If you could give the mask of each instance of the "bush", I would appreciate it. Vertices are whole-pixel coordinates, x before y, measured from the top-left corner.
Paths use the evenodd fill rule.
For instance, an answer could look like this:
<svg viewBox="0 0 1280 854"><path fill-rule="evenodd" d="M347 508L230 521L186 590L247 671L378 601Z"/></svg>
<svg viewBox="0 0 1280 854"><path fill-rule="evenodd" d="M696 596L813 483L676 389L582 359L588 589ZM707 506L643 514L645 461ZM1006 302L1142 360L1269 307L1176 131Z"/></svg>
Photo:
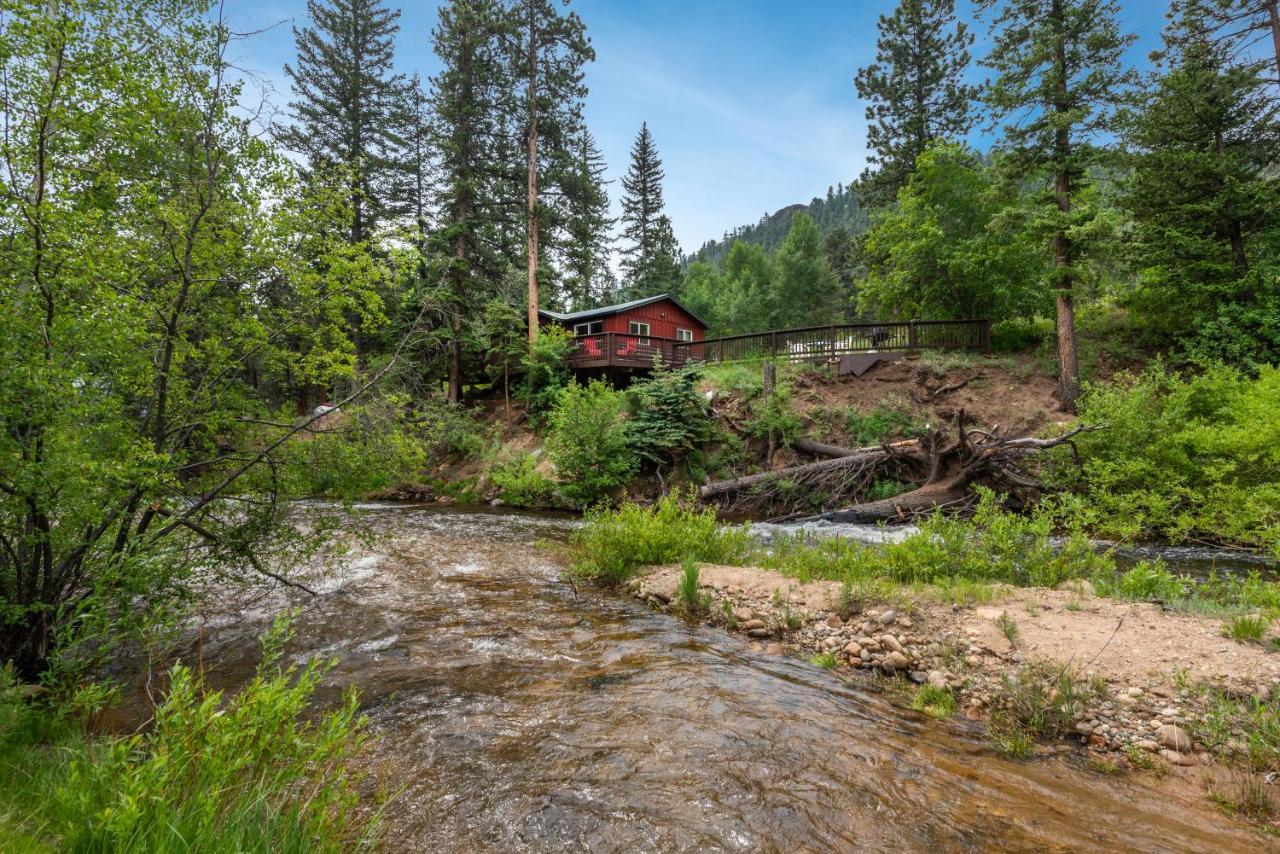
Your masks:
<svg viewBox="0 0 1280 854"><path fill-rule="evenodd" d="M279 460L274 471L283 494L291 497L316 496L353 500L414 477L425 463L426 455L423 446L409 426L397 413L397 400L387 399L373 406L346 409L320 422L315 432L302 432L281 447ZM245 486L264 488L272 472L263 470L252 473Z"/></svg>
<svg viewBox="0 0 1280 854"><path fill-rule="evenodd" d="M533 454L518 454L513 456L500 458L489 471L488 478L491 484L498 489L500 499L513 506L529 508L559 506L557 484L536 470L537 460Z"/></svg>
<svg viewBox="0 0 1280 854"><path fill-rule="evenodd" d="M628 417L626 431L628 445L637 456L658 468L673 467L683 461L695 462L701 455L701 446L711 437L713 425L703 401L696 389L699 373L697 368L687 368L674 371L662 369L654 370L649 379L636 382L627 391Z"/></svg>
<svg viewBox="0 0 1280 854"><path fill-rule="evenodd" d="M1193 376L1178 374L1157 363L1139 376L1121 377L1112 385L1090 387L1080 404L1082 422L1109 425L1107 430L1081 435L1077 441L1084 463L1079 469L1066 452L1057 458L1050 473L1051 481L1082 496L1076 510L1095 532L1113 538L1163 537L1173 541L1206 540L1257 548L1271 548L1280 556L1280 418L1280 368L1263 368L1254 380L1234 369L1218 366Z"/></svg>
<svg viewBox="0 0 1280 854"><path fill-rule="evenodd" d="M1015 674L1004 676L1000 690L993 699L994 710L988 724L988 734L1002 751L1015 756L1026 755L1035 738L1052 738L1066 732L1090 701L1100 693L1100 686L1073 673L1070 668L1044 661L1035 661L1023 666Z"/></svg>
<svg viewBox="0 0 1280 854"><path fill-rule="evenodd" d="M551 429L547 441L547 451L556 468L561 493L575 506L584 507L596 501L627 482L636 473L638 462L628 442L628 434L622 416L622 395L601 380L592 380L585 387L572 380L561 392L549 419Z"/></svg>
<svg viewBox="0 0 1280 854"><path fill-rule="evenodd" d="M348 763L361 742L357 700L351 692L338 709L308 721L305 712L328 665L314 660L301 669L279 665L289 624L280 620L263 641L264 656L256 677L232 698L206 689L198 676L180 664L170 671L168 692L155 714L154 726L141 734L111 741L89 737L68 717L68 709L46 709L14 698L11 677L0 672L0 766L7 783L0 790L0 843L27 850L244 852L343 851L369 846L373 828L357 814L356 775Z"/></svg>
<svg viewBox="0 0 1280 854"><path fill-rule="evenodd" d="M844 429L852 446L865 446L876 445L885 440L894 436L915 437L923 434L923 427L906 407L893 407L879 406L869 413L863 413L851 408L847 411L844 421Z"/></svg>
<svg viewBox="0 0 1280 854"><path fill-rule="evenodd" d="M606 583L620 583L631 577L639 567L666 564L686 560L725 564L743 564L754 554L754 542L747 527L720 527L712 509L697 509L692 500L670 492L650 508L627 502L617 509L599 509L588 513L583 526L575 534L573 540L577 553L572 569L575 574L600 580Z"/></svg>
<svg viewBox="0 0 1280 854"><path fill-rule="evenodd" d="M1015 353L1031 350L1039 346L1053 334L1052 320L1044 318L1028 319L1022 318L1013 318L994 323L992 327L992 350L996 352Z"/></svg>
<svg viewBox="0 0 1280 854"><path fill-rule="evenodd" d="M422 436L423 443L429 455L439 458L450 457L462 459L480 458L487 452L493 440L473 412L458 404L454 404L438 398L429 398L419 402L412 420L417 433Z"/></svg>
<svg viewBox="0 0 1280 854"><path fill-rule="evenodd" d="M548 411L555 405L563 388L571 381L572 373L568 365L568 357L575 347L574 337L569 331L557 326L548 326L541 330L535 343L525 358L526 382L523 393L529 415L536 418Z"/></svg>

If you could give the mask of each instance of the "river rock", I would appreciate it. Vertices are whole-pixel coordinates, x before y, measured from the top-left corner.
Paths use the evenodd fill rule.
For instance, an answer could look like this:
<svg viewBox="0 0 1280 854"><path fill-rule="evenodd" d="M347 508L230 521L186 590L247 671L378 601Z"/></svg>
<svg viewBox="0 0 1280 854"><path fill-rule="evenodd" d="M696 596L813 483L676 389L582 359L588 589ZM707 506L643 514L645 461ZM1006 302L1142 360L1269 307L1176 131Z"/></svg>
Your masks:
<svg viewBox="0 0 1280 854"><path fill-rule="evenodd" d="M919 685L922 685L926 683L928 679L928 675L926 672L918 670L914 670L909 673L909 677L912 682Z"/></svg>
<svg viewBox="0 0 1280 854"><path fill-rule="evenodd" d="M1163 724L1155 731L1155 739L1163 746L1173 751L1189 751L1193 743L1189 735L1177 725L1171 724Z"/></svg>
<svg viewBox="0 0 1280 854"><path fill-rule="evenodd" d="M733 617L740 623L744 623L754 618L755 614L754 610L750 608L740 606L733 609Z"/></svg>
<svg viewBox="0 0 1280 854"><path fill-rule="evenodd" d="M740 627L745 631L750 632L754 630L760 629L765 627L765 622L762 620L753 618L741 622Z"/></svg>
<svg viewBox="0 0 1280 854"><path fill-rule="evenodd" d="M878 638L883 647L893 652L903 653L904 649L898 639L894 636L890 634L885 634Z"/></svg>
<svg viewBox="0 0 1280 854"><path fill-rule="evenodd" d="M884 659L886 664L896 670L907 670L910 666L910 660L900 651L895 650L889 652Z"/></svg>
<svg viewBox="0 0 1280 854"><path fill-rule="evenodd" d="M774 656L781 656L785 654L785 650L782 644L778 643L770 643L765 648L765 653Z"/></svg>
<svg viewBox="0 0 1280 854"><path fill-rule="evenodd" d="M860 657L863 648L855 641L850 641L845 648L845 652L851 657Z"/></svg>
<svg viewBox="0 0 1280 854"><path fill-rule="evenodd" d="M1172 764L1180 766L1190 766L1195 765L1197 761L1195 757L1191 754L1168 749L1162 749L1159 753L1160 756Z"/></svg>
<svg viewBox="0 0 1280 854"><path fill-rule="evenodd" d="M1133 743L1136 747L1145 751L1154 753L1159 751L1161 748L1159 743L1150 739L1140 739Z"/></svg>
<svg viewBox="0 0 1280 854"><path fill-rule="evenodd" d="M761 638L770 637L773 633L766 627L757 627L748 630L746 634L750 637Z"/></svg>
<svg viewBox="0 0 1280 854"><path fill-rule="evenodd" d="M939 690L947 690L949 687L949 680L944 672L937 670L928 671L927 678L927 683L932 687Z"/></svg>
<svg viewBox="0 0 1280 854"><path fill-rule="evenodd" d="M506 502L501 498L495 498L489 501L489 505L495 507L500 507L505 506Z"/></svg>
<svg viewBox="0 0 1280 854"><path fill-rule="evenodd" d="M892 625L897 616L895 611L891 610L887 610L881 614L878 619L881 624L885 626Z"/></svg>
<svg viewBox="0 0 1280 854"><path fill-rule="evenodd" d="M836 614L827 616L826 625L832 628L840 628L844 625L844 621Z"/></svg>

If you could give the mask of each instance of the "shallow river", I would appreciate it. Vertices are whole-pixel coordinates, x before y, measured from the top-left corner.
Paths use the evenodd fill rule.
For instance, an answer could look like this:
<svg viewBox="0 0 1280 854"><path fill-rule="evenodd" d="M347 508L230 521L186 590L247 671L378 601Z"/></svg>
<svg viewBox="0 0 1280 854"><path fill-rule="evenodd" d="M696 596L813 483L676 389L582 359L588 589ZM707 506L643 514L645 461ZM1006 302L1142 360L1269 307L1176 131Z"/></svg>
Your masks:
<svg viewBox="0 0 1280 854"><path fill-rule="evenodd" d="M340 663L326 684L325 700L350 683L358 686L377 741L373 765L400 793L386 812L386 847L398 851L725 851L1259 850L1260 841L1210 809L1195 786L1152 788L1140 778L1108 779L1087 771L1073 758L1011 763L995 756L982 744L980 725L962 721L932 722L840 676L796 660L767 655L741 637L648 611L640 603L567 585L552 551L537 543L566 538L574 522L555 518L420 507L372 507L368 516L384 538L349 555L314 583L322 595L291 599L304 608L290 655L335 655ZM207 618L201 634L204 662L217 682L234 685L252 669L258 631L287 597L278 594L225 604L227 612Z"/></svg>

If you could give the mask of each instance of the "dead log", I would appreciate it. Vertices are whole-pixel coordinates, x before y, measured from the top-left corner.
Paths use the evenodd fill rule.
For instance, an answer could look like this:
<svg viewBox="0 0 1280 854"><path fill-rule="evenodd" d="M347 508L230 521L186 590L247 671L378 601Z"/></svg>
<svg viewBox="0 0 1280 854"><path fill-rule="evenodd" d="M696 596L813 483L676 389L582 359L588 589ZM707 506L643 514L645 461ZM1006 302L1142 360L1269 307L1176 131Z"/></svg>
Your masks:
<svg viewBox="0 0 1280 854"><path fill-rule="evenodd" d="M833 459L719 481L710 482L700 487L698 494L701 499L713 498L745 490L774 481L829 474L843 470L859 468L888 461L896 452L890 448L881 448L864 449L860 452Z"/></svg>
<svg viewBox="0 0 1280 854"><path fill-rule="evenodd" d="M845 457L859 454L870 451L878 450L879 446L851 449L802 438L797 438L790 443L792 448L817 456L835 458Z"/></svg>
<svg viewBox="0 0 1280 854"><path fill-rule="evenodd" d="M971 488L976 484L983 484L1007 495L1038 490L1040 482L1022 466L1034 454L1066 444L1073 447L1072 440L1079 433L1102 429L1104 425L1080 425L1059 437L1048 439L1002 437L996 430L987 431L967 426L965 413L961 410L957 415L954 438L945 427L932 431L918 442L916 454L923 456L927 471L920 488L892 498L857 504L847 508L804 518L799 521L867 522L893 520L905 521L944 507L968 503L972 497Z"/></svg>

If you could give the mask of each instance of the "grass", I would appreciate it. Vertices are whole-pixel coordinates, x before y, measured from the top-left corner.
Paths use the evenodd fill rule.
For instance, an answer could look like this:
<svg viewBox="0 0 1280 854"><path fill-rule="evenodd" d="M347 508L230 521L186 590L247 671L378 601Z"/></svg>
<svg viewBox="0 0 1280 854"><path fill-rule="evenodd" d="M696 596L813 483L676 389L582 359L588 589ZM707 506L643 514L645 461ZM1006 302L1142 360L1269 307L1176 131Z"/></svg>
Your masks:
<svg viewBox="0 0 1280 854"><path fill-rule="evenodd" d="M1162 778L1168 771L1168 766L1151 753L1131 744L1124 747L1125 756L1132 767L1138 770L1152 775L1158 779Z"/></svg>
<svg viewBox="0 0 1280 854"><path fill-rule="evenodd" d="M1266 632L1270 625L1270 621L1260 615L1249 614L1251 615L1240 615L1230 619L1223 627L1223 635L1239 642L1246 643L1262 644Z"/></svg>
<svg viewBox="0 0 1280 854"><path fill-rule="evenodd" d="M823 652L812 655L809 661L812 664L823 669L831 669L835 667L837 663L837 659L834 653L830 652Z"/></svg>
<svg viewBox="0 0 1280 854"><path fill-rule="evenodd" d="M1102 687L1098 682L1083 678L1068 667L1062 667L1046 661L1032 661L1012 674L1004 676L999 691L993 699L994 710L988 724L988 735L1000 751L1016 757L1026 756L1036 738L1052 738L1065 733L1091 700L1100 695Z"/></svg>
<svg viewBox="0 0 1280 854"><path fill-rule="evenodd" d="M1015 620L1009 616L1007 612L1002 612L996 620L997 626L1000 630L1003 636L1007 639L1011 646L1016 646L1020 630Z"/></svg>
<svg viewBox="0 0 1280 854"><path fill-rule="evenodd" d="M911 698L911 707L916 710L938 719L948 718L955 714L957 705L955 695L948 689L926 684L918 687Z"/></svg>
<svg viewBox="0 0 1280 854"><path fill-rule="evenodd" d="M123 739L92 735L72 708L78 703L38 704L18 697L11 672L0 670L0 771L6 783L0 790L0 851L212 852L292 852L361 850L373 846L374 826L356 813L358 776L349 761L362 744L356 698L351 693L338 709L309 720L305 711L328 665L314 661L300 669L280 666L280 654L289 629L280 622L264 641L264 658L256 677L233 697L207 690L198 676L179 664L169 672L169 687L149 730Z"/></svg>
<svg viewBox="0 0 1280 854"><path fill-rule="evenodd" d="M1173 574L1159 562L1143 561L1121 571L1112 555L1098 552L1079 530L1056 536L1053 509L1018 516L1002 510L994 496L984 492L972 519L964 520L937 515L921 520L918 532L896 542L870 544L839 538L775 537L767 548L754 539L748 526L720 526L712 510L696 507L690 497L670 493L649 508L634 504L592 511L574 537L573 573L609 584L624 583L642 566L670 564L687 558L706 563L761 566L802 582L826 580L839 582L848 592L848 608L857 600L883 602L905 607L922 598L965 605L995 601L1000 597L1000 585L1055 588L1067 581L1089 581L1097 595L1129 601L1157 602L1170 609L1210 616L1236 617L1255 613L1268 620L1280 617L1280 585L1255 573L1243 578L1218 574L1201 581ZM1082 607L1079 591L1068 606L1073 610Z"/></svg>
<svg viewBox="0 0 1280 854"><path fill-rule="evenodd" d="M700 588L700 571L698 565L692 559L686 558L682 563L682 574L676 590L676 606L682 613L691 618L703 615L710 611L712 596L710 592L702 592Z"/></svg>
<svg viewBox="0 0 1280 854"><path fill-rule="evenodd" d="M1119 774L1123 767L1116 761L1106 757L1094 756L1090 756L1087 762L1088 768L1095 773L1107 776Z"/></svg>

